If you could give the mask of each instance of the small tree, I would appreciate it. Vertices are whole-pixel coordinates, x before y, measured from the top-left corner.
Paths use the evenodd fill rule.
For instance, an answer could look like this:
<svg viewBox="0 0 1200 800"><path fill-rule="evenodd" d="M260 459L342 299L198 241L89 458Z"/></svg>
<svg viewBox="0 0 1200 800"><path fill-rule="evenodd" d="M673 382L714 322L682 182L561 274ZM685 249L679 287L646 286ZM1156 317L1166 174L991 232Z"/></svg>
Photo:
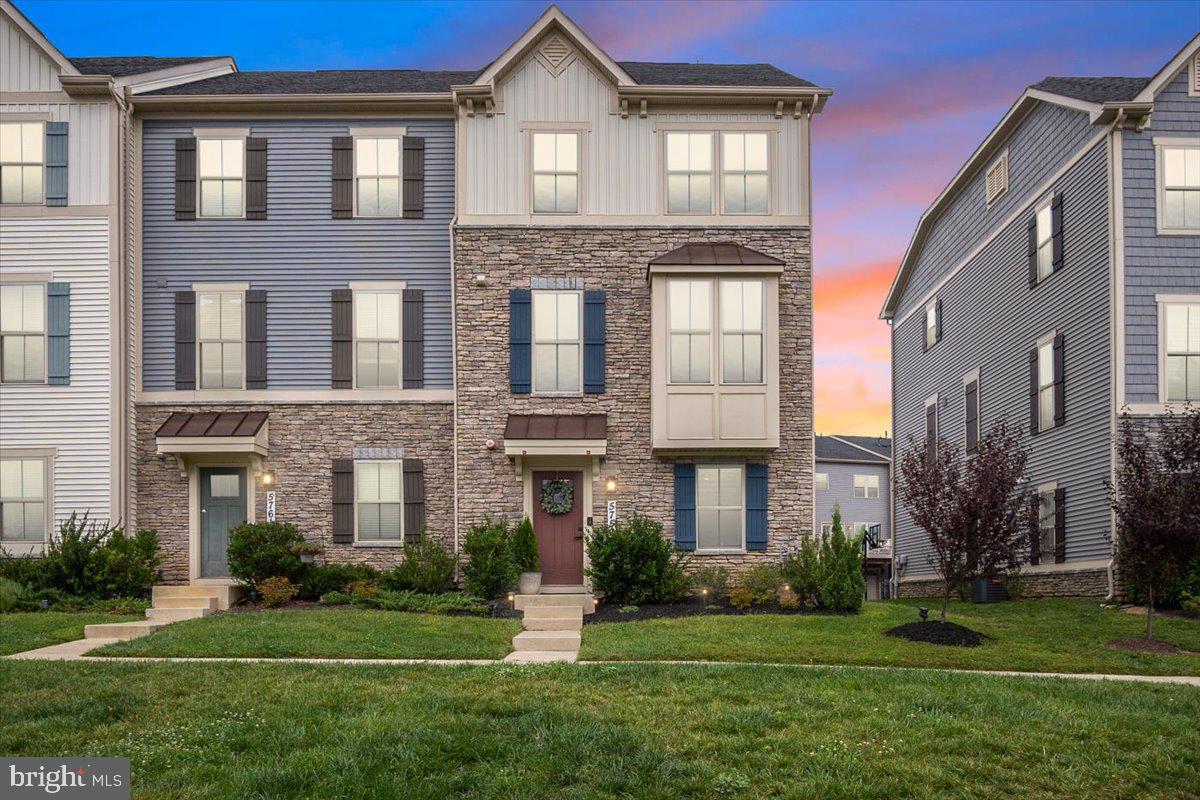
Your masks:
<svg viewBox="0 0 1200 800"><path fill-rule="evenodd" d="M1169 415L1160 421L1156 432L1140 431L1128 413L1122 416L1117 445L1117 481L1108 486L1110 502L1117 517L1116 561L1121 572L1141 590L1148 600L1145 634L1146 639L1153 637L1153 613L1156 600L1193 556L1200 552L1200 409L1190 407L1181 416Z"/></svg>
<svg viewBox="0 0 1200 800"><path fill-rule="evenodd" d="M519 573L534 573L540 570L540 562L534 529L530 519L527 515L518 523L513 532L510 544L512 551L512 557Z"/></svg>
<svg viewBox="0 0 1200 800"><path fill-rule="evenodd" d="M1017 566L1026 541L1029 518L1028 492L1020 487L1029 451L1020 443L1020 429L1012 429L1001 419L995 423L960 467L960 453L939 436L934 443L924 442L919 447L911 437L909 449L901 456L899 494L915 523L928 533L932 550L930 562L942 580L941 619L945 623L949 597L956 587L977 577L986 576Z"/></svg>
<svg viewBox="0 0 1200 800"><path fill-rule="evenodd" d="M866 588L862 570L861 536L847 537L844 531L839 504L835 504L832 514L832 532L821 537L820 556L822 571L818 591L818 602L824 608L836 611L857 611L861 608Z"/></svg>

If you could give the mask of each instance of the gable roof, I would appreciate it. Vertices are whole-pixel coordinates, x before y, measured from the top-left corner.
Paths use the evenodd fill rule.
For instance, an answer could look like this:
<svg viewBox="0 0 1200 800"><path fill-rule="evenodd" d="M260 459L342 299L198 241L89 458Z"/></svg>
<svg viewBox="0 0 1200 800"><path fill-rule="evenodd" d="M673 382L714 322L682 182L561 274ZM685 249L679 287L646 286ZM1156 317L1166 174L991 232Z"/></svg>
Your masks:
<svg viewBox="0 0 1200 800"><path fill-rule="evenodd" d="M469 80L476 73L460 71L430 71L408 69L404 70L328 70L306 71L241 71L167 88L150 91L145 95L280 95L303 94L386 94L449 93L453 85Z"/></svg>
<svg viewBox="0 0 1200 800"><path fill-rule="evenodd" d="M882 465L890 464L891 455L891 439L879 437L819 435L815 439L815 458L819 461L840 461L878 463Z"/></svg>
<svg viewBox="0 0 1200 800"><path fill-rule="evenodd" d="M0 8L16 25L48 58L57 63L63 75L76 75L80 74L77 68L11 0L0 0Z"/></svg>
<svg viewBox="0 0 1200 800"><path fill-rule="evenodd" d="M82 57L69 59L82 74L91 74L108 75L114 77L124 77L143 74L185 65L200 63L213 60L231 58L227 56L200 56L178 57L136 56L102 56L100 57Z"/></svg>
<svg viewBox="0 0 1200 800"><path fill-rule="evenodd" d="M1144 77L1056 77L1050 76L1034 84L1029 88L1092 103L1102 103L1112 101L1131 101L1151 79Z"/></svg>

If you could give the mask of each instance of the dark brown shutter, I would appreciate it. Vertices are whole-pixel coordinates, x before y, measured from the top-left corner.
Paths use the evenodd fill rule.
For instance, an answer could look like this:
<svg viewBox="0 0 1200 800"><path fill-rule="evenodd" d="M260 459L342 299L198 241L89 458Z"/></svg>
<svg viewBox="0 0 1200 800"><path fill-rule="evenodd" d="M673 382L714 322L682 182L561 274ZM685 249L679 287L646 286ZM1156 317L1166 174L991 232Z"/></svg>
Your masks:
<svg viewBox="0 0 1200 800"><path fill-rule="evenodd" d="M354 542L354 461L350 459L335 459L332 463L332 538L334 543L350 544Z"/></svg>
<svg viewBox="0 0 1200 800"><path fill-rule="evenodd" d="M1052 201L1051 210L1052 224L1052 271L1057 271L1063 267L1063 243L1062 239L1063 225L1063 193L1056 193Z"/></svg>
<svg viewBox="0 0 1200 800"><path fill-rule="evenodd" d="M424 218L425 164L425 138L404 136L403 141L403 194L402 217L407 218Z"/></svg>
<svg viewBox="0 0 1200 800"><path fill-rule="evenodd" d="M197 163L197 146L195 137L175 139L175 219L180 220L194 220L196 216L197 191L196 187Z"/></svg>
<svg viewBox="0 0 1200 800"><path fill-rule="evenodd" d="M927 458L930 464L935 463L937 456L937 400L932 404L928 405L926 409L926 436Z"/></svg>
<svg viewBox="0 0 1200 800"><path fill-rule="evenodd" d="M246 160L246 220L267 220L267 139L251 137L245 140Z"/></svg>
<svg viewBox="0 0 1200 800"><path fill-rule="evenodd" d="M1064 368L1064 334L1057 334L1054 340L1053 347L1054 410L1055 427L1063 425L1065 421L1065 396L1064 389L1065 385Z"/></svg>
<svg viewBox="0 0 1200 800"><path fill-rule="evenodd" d="M333 289L331 293L332 321L332 389L353 389L353 300L352 291L348 289Z"/></svg>
<svg viewBox="0 0 1200 800"><path fill-rule="evenodd" d="M1065 539L1066 531L1065 489L1060 487L1055 490L1055 547L1054 558L1056 563L1063 563L1066 559Z"/></svg>
<svg viewBox="0 0 1200 800"><path fill-rule="evenodd" d="M967 384L965 391L965 410L966 432L965 439L966 449L968 453L974 452L978 446L979 430L978 381L973 381Z"/></svg>
<svg viewBox="0 0 1200 800"><path fill-rule="evenodd" d="M1030 498L1030 507L1029 560L1029 564L1036 565L1040 563L1040 495L1035 491Z"/></svg>
<svg viewBox="0 0 1200 800"><path fill-rule="evenodd" d="M1038 348L1034 347L1029 353L1029 397L1030 419L1030 432L1033 436L1039 432L1038 361Z"/></svg>
<svg viewBox="0 0 1200 800"><path fill-rule="evenodd" d="M424 388L424 291L417 289L405 289L403 293L402 323L403 327L403 351L402 355L403 373L403 388Z"/></svg>
<svg viewBox="0 0 1200 800"><path fill-rule="evenodd" d="M943 333L943 306L941 298L937 298L935 305L935 343L941 341Z"/></svg>
<svg viewBox="0 0 1200 800"><path fill-rule="evenodd" d="M263 290L247 290L245 294L246 328L245 354L246 362L246 389L267 389L267 292Z"/></svg>
<svg viewBox="0 0 1200 800"><path fill-rule="evenodd" d="M332 137L332 217L336 219L353 217L353 138L348 136Z"/></svg>
<svg viewBox="0 0 1200 800"><path fill-rule="evenodd" d="M1038 281L1037 256L1037 235L1036 212L1028 224L1028 281L1030 288L1035 287Z"/></svg>
<svg viewBox="0 0 1200 800"><path fill-rule="evenodd" d="M196 296L194 291L177 291L175 295L175 389L180 390L194 390L196 386Z"/></svg>
<svg viewBox="0 0 1200 800"><path fill-rule="evenodd" d="M403 461L404 534L406 542L418 542L425 531L426 524L425 509L425 486L423 462L419 459L407 458Z"/></svg>

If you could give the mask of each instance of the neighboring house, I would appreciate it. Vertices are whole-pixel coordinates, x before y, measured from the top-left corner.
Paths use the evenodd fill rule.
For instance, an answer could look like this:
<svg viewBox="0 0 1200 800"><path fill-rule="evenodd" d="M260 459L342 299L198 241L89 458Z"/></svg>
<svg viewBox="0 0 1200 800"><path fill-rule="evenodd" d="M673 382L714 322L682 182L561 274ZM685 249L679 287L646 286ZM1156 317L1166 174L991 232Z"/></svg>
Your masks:
<svg viewBox="0 0 1200 800"><path fill-rule="evenodd" d="M0 548L11 554L40 553L50 533L72 513L87 514L96 521L128 522L132 513L132 460L127 433L132 408L128 361L122 354L130 338L125 250L128 216L121 185L129 136L128 99L140 91L233 70L229 58L66 58L9 0L0 0L0 352Z"/></svg>
<svg viewBox="0 0 1200 800"><path fill-rule="evenodd" d="M1003 417L1022 427L1031 452L1027 470L1040 520L1025 571L1029 594L1111 595L1114 523L1105 487L1114 472L1113 439L1119 415L1126 412L1145 422L1200 398L1200 36L1196 36L1151 78L1048 78L1028 88L921 219L881 314L892 326L894 431L900 451L942 436L962 451L970 451L993 423ZM900 505L894 504L896 559L902 596L932 592L928 539Z"/></svg>
<svg viewBox="0 0 1200 800"><path fill-rule="evenodd" d="M892 550L890 516L891 466L892 441L884 437L818 435L815 439L814 496L814 531L823 534L832 531L832 517L835 504L840 510L844 530L855 535L868 533L865 566L868 599L886 599L891 596Z"/></svg>

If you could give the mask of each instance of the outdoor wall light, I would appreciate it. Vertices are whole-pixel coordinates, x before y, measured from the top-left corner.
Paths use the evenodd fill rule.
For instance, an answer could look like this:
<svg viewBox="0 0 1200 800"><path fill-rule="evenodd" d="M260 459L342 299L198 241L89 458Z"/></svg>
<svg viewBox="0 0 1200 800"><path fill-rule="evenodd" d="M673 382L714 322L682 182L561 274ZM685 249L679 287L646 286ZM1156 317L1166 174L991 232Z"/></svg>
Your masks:
<svg viewBox="0 0 1200 800"><path fill-rule="evenodd" d="M260 476L262 484L265 486L270 486L274 484L275 478L273 471L263 471Z"/></svg>
<svg viewBox="0 0 1200 800"><path fill-rule="evenodd" d="M924 606L918 606L918 611L921 621L923 622L927 621L928 616L929 612L929 608Z"/></svg>
<svg viewBox="0 0 1200 800"><path fill-rule="evenodd" d="M606 487L606 491L610 493L615 492L617 488L617 483L615 478L608 478L605 485Z"/></svg>

